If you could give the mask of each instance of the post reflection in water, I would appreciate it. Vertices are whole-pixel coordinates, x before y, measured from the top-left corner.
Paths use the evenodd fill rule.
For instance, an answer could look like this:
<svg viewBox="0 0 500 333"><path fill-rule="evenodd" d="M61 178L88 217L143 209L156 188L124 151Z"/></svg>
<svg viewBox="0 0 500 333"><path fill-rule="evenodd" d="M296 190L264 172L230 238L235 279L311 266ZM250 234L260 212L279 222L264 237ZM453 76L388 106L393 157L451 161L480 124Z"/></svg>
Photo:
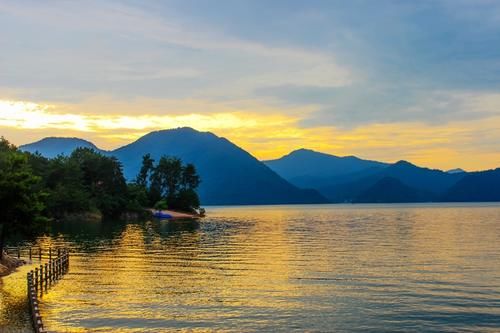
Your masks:
<svg viewBox="0 0 500 333"><path fill-rule="evenodd" d="M45 325L54 332L153 332L179 330L194 331L368 331L497 331L500 327L500 233L500 205L429 205L357 206L324 205L320 206L289 206L210 208L207 218L197 221L149 221L144 223L70 222L54 226L51 233L37 240L41 245L66 246L72 249L70 271L43 299L41 307Z"/></svg>

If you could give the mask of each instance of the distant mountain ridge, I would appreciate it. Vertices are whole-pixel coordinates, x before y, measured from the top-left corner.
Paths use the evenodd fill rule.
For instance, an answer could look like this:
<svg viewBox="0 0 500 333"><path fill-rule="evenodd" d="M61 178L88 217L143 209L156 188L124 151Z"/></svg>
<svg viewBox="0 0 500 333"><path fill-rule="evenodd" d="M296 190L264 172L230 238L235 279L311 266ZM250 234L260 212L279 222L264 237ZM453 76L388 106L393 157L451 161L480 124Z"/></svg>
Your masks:
<svg viewBox="0 0 500 333"><path fill-rule="evenodd" d="M362 159L352 156L341 157L304 149L296 150L278 159L261 162L247 152L226 139L209 132L200 132L190 128L178 128L152 132L127 145L112 151L102 151L89 141L76 138L47 138L28 145L22 145L20 149L32 152L38 151L44 156L53 157L59 154L69 155L76 147L87 147L118 158L123 165L124 173L129 181L133 180L140 168L142 156L148 152L156 159L163 155L177 156L185 162L194 164L203 178L199 191L203 203L224 205L237 204L286 204L339 202L421 202L444 201L500 201L500 169L468 173L459 168L445 171L420 167L406 161L399 161L393 164Z"/></svg>
<svg viewBox="0 0 500 333"><path fill-rule="evenodd" d="M448 190L442 197L440 200L452 202L475 201L493 202L500 201L500 168L496 169L469 173L452 186Z"/></svg>
<svg viewBox="0 0 500 333"><path fill-rule="evenodd" d="M359 193L352 201L355 203L398 203L421 202L425 202L430 198L431 194L425 191L416 189L406 185L397 178L389 177L384 177L376 182L374 185Z"/></svg>
<svg viewBox="0 0 500 333"><path fill-rule="evenodd" d="M306 190L295 187L248 153L224 138L219 137L209 132L199 132L191 128L179 128L152 132L125 146L105 153L119 159L123 166L124 174L129 181L133 180L140 169L143 155L149 153L157 161L162 155L177 156L186 163L194 163L201 177L202 181L199 189L199 193L202 203L207 205L252 204L284 204L327 203L326 199L315 190ZM34 152L38 151L45 156L54 156L54 147L58 146L51 140L42 140L33 144L22 146L23 150ZM61 144L57 147L64 148L60 153L68 153L68 149L85 145L91 148L97 149L94 145L90 146L84 140L68 142L68 139L61 139Z"/></svg>
<svg viewBox="0 0 500 333"><path fill-rule="evenodd" d="M392 164L349 157L340 157L317 152L305 149L299 149L279 159L264 162L270 167L289 181L297 186L317 189L322 194L331 202L337 203L348 202L422 202L445 201L499 201L500 187L490 186L496 182L495 174L488 171L476 173L468 173L459 168L447 171L419 167L409 162L402 160ZM485 182L487 178L490 184L476 185L481 182Z"/></svg>
<svg viewBox="0 0 500 333"><path fill-rule="evenodd" d="M341 157L327 154L307 149L298 149L278 159L265 161L264 163L284 178L297 186L314 188L338 182L345 182L347 179L356 178L361 175L365 175L380 169L384 168L389 164L381 162L368 160L364 160L354 156L349 156Z"/></svg>
<svg viewBox="0 0 500 333"><path fill-rule="evenodd" d="M37 152L44 156L49 158L53 158L59 155L69 155L76 149L80 147L86 148L90 148L100 152L105 152L89 141L78 138L62 137L48 137L29 144L19 146L20 150L29 152L33 153Z"/></svg>

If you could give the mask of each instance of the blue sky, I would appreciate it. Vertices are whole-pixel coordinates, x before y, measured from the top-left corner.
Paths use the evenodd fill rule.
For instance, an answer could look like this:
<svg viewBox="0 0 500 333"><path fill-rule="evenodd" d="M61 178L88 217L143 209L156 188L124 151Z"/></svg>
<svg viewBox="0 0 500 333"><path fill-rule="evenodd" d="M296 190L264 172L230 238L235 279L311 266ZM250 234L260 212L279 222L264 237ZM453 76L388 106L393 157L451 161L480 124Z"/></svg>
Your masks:
<svg viewBox="0 0 500 333"><path fill-rule="evenodd" d="M435 167L462 166L472 169L498 166L500 131L500 1L247 1L183 0L179 1L46 1L0 1L0 100L4 101L0 124L3 134L19 144L49 134L82 136L106 147L119 145L153 129L186 125L224 135L262 158L276 157L291 148L307 147L337 154L357 154L364 157L388 160L408 159ZM31 104L27 111L13 116L13 103ZM36 115L48 121L27 122ZM391 138L399 138L400 143L390 143ZM473 164L470 160L470 154L477 156Z"/></svg>

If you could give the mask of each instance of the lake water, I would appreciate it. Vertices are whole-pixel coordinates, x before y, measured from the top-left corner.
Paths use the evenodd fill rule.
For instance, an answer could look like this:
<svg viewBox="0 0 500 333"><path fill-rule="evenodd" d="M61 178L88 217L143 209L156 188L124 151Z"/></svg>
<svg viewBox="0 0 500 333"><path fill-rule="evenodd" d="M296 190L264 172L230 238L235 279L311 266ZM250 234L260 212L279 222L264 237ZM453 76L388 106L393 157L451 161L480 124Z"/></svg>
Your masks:
<svg viewBox="0 0 500 333"><path fill-rule="evenodd" d="M500 332L500 204L439 205L346 205L207 207L208 217L198 221L174 221L135 223L68 222L53 227L51 234L38 238L37 243L44 247L67 246L72 253L69 273L42 298L41 309L45 325L52 332L137 332L188 331L261 332L265 331L356 332L399 331L414 332ZM24 276L26 268L4 280L0 293L0 326L26 327Z"/></svg>

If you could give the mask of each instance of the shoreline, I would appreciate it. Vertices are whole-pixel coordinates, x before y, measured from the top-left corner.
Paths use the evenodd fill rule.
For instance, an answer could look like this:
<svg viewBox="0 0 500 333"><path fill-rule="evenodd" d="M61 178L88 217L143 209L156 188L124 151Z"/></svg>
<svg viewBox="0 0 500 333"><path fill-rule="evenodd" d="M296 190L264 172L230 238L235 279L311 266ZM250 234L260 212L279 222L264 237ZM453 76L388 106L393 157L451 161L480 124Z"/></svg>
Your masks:
<svg viewBox="0 0 500 333"><path fill-rule="evenodd" d="M0 278L12 274L19 267L27 263L24 260L13 257L4 252L3 253L3 257L0 263Z"/></svg>
<svg viewBox="0 0 500 333"><path fill-rule="evenodd" d="M152 208L148 210L152 213L153 217L155 217L154 214L159 212L159 213L168 215L172 216L167 219L196 219L202 217L201 215L193 213L182 212L171 210L156 210Z"/></svg>

